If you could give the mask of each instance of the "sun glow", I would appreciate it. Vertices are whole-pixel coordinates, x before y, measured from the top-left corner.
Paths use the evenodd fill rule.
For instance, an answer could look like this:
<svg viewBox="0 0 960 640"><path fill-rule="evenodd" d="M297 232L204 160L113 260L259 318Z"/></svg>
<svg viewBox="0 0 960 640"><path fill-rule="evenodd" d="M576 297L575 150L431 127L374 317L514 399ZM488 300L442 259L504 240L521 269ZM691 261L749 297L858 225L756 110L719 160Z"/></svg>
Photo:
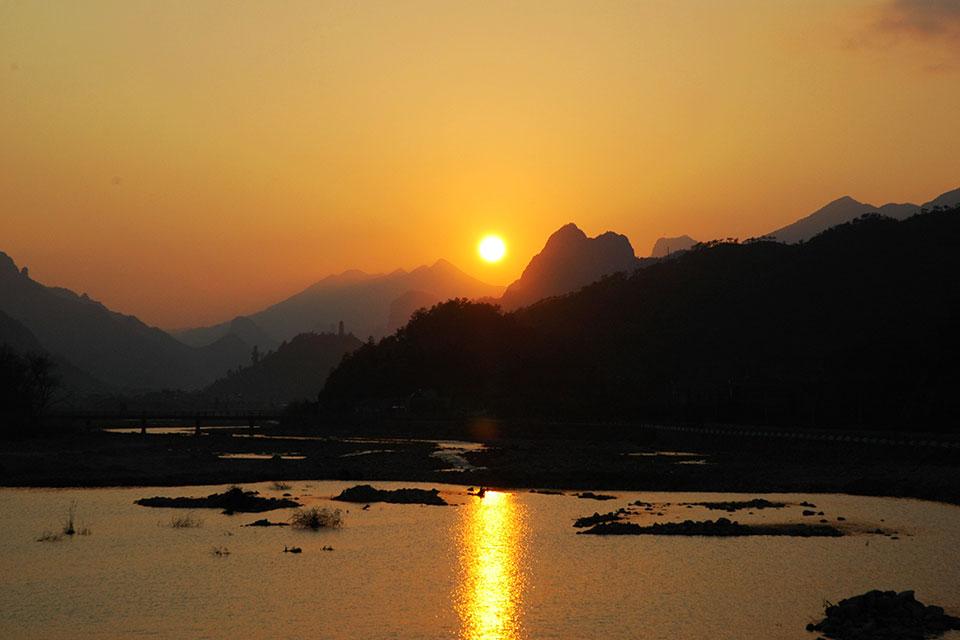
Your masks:
<svg viewBox="0 0 960 640"><path fill-rule="evenodd" d="M478 252L480 256L484 261L492 263L499 262L504 256L506 252L506 246L504 240L500 237L496 235L487 235L481 239L478 245Z"/></svg>

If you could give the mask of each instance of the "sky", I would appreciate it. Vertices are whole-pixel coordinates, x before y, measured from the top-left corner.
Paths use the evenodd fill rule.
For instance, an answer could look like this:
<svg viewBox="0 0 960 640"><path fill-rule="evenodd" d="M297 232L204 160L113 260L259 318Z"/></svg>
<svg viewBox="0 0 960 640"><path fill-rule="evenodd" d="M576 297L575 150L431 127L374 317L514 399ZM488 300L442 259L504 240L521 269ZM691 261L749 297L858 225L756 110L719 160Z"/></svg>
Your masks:
<svg viewBox="0 0 960 640"><path fill-rule="evenodd" d="M111 307L167 329L208 324L260 309L331 273L353 268L379 273L447 259L477 278L500 285L514 280L553 230L572 220L591 236L611 229L629 236L638 255L647 255L657 237L687 234L699 239L760 236L846 194L869 203L925 201L960 184L960 0L499 1L298 2L89 0L78 2L0 0L0 247L42 282L88 293ZM493 266L478 259L475 243L486 233L500 233L508 245L507 258Z"/></svg>

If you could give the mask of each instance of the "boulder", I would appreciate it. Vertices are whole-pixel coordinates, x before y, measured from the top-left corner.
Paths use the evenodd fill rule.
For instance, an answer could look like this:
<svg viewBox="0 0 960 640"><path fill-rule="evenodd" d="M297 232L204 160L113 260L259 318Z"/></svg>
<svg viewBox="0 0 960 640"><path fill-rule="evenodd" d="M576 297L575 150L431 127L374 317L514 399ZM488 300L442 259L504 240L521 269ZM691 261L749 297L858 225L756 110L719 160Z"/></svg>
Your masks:
<svg viewBox="0 0 960 640"><path fill-rule="evenodd" d="M807 630L821 633L825 637L837 640L918 640L937 637L950 630L960 630L960 619L946 614L943 608L935 605L926 605L916 600L913 590L899 592L873 590L841 601L837 605L828 604L825 610L825 618L819 622L807 624Z"/></svg>

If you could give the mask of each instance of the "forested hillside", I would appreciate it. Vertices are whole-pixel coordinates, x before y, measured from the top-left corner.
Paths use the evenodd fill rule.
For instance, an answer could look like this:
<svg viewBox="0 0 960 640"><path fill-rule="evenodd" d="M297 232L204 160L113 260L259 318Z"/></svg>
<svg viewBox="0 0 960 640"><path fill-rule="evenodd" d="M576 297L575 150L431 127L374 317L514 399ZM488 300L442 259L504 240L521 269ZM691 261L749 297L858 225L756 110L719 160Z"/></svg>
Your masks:
<svg viewBox="0 0 960 640"><path fill-rule="evenodd" d="M702 244L674 260L605 279L574 294L551 299L507 315L488 305L453 300L419 314L395 335L353 352L331 375L321 400L328 409L342 409L407 402L411 396L429 395L445 410L573 418L578 416L721 421L767 424L833 425L947 429L960 418L958 359L960 352L960 212L957 208L918 215L901 221L871 215L830 230L803 244L785 245L770 241Z"/></svg>

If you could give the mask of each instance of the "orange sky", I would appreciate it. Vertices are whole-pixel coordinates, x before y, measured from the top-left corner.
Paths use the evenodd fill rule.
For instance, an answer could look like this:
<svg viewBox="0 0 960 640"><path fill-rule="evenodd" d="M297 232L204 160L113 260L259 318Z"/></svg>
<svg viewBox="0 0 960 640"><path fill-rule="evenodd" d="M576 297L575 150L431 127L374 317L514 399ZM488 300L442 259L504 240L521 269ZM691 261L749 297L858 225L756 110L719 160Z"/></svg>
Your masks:
<svg viewBox="0 0 960 640"><path fill-rule="evenodd" d="M330 273L352 268L383 272L446 258L489 283L509 283L555 228L573 220L591 235L610 229L627 234L643 256L658 236L686 233L700 239L764 234L845 193L868 202L921 201L960 185L960 2L907 0L703 1L346 2L136 1L39 2L0 1L0 247L45 283L67 286L164 328L209 323L259 309ZM476 240L487 231L502 233L509 245L508 259L493 267L476 258Z"/></svg>

